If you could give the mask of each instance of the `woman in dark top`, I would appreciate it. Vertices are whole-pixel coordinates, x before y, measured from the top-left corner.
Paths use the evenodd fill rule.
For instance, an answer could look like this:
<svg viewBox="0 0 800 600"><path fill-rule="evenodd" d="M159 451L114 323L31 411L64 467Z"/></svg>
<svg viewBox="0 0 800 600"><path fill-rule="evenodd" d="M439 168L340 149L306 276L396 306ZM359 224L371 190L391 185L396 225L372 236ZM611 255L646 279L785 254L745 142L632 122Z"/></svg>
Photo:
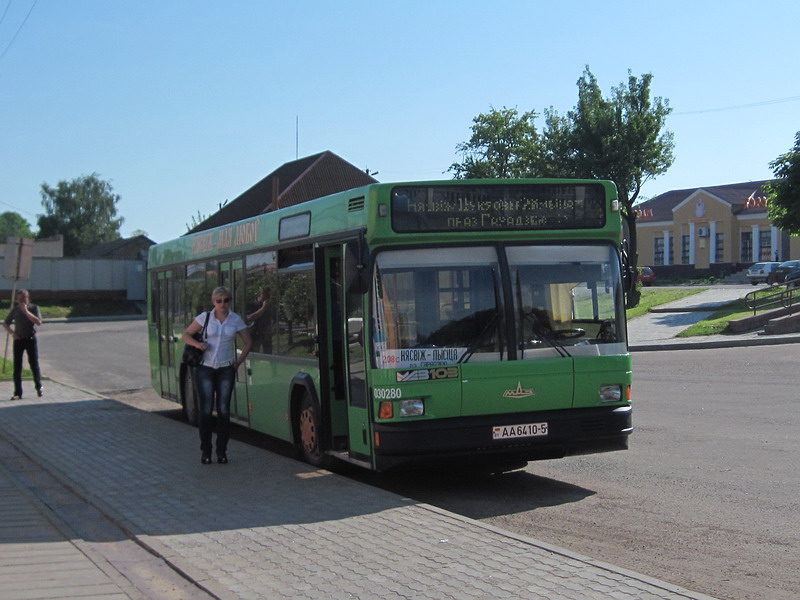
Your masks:
<svg viewBox="0 0 800 600"><path fill-rule="evenodd" d="M13 337L13 368L14 394L11 400L17 400L22 398L22 364L23 354L27 353L29 365L33 375L35 388L40 398L43 394L38 356L38 345L36 337L36 327L43 323L38 306L30 303L30 296L28 290L20 289L16 294L17 304L9 313L3 324L9 335ZM13 322L14 329L10 328Z"/></svg>

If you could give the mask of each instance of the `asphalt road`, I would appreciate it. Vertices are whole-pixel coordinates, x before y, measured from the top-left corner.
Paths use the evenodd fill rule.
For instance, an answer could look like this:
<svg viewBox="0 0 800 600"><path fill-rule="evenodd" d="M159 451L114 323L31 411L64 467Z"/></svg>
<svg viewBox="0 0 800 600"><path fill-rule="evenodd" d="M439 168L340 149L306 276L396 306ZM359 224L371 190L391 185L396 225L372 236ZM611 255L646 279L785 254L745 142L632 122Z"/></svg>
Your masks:
<svg viewBox="0 0 800 600"><path fill-rule="evenodd" d="M142 320L129 321L67 322L47 322L38 329L40 359L43 375L81 389L112 394L117 391L136 390L150 387L146 321Z"/></svg>
<svg viewBox="0 0 800 600"><path fill-rule="evenodd" d="M361 480L431 504L720 598L789 600L800 596L800 479L796 465L799 449L796 370L800 361L800 345L791 345L634 354L634 433L629 451L530 463L526 469L499 476L484 477L466 473L419 473L389 476L344 470ZM144 321L112 323L48 324L40 331L44 374L84 389L99 391L150 410L169 406L148 389L147 353ZM240 432L253 443L269 446L269 440Z"/></svg>
<svg viewBox="0 0 800 600"><path fill-rule="evenodd" d="M397 492L477 519L720 598L788 600L800 598L800 475L797 468L800 446L796 368L800 365L800 345L634 354L634 431L629 451L530 463L525 470L486 479L433 475L423 480L409 476L389 487Z"/></svg>

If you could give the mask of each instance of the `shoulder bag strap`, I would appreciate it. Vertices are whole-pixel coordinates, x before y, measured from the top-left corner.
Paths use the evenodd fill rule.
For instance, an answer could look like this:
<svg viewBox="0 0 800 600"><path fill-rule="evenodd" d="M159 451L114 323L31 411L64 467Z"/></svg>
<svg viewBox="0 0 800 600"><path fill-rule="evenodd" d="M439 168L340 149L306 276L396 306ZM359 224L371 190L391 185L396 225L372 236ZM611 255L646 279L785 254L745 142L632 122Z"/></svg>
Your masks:
<svg viewBox="0 0 800 600"><path fill-rule="evenodd" d="M209 321L210 315L210 311L208 311L206 317L202 332L202 337L207 340L207 326Z"/></svg>

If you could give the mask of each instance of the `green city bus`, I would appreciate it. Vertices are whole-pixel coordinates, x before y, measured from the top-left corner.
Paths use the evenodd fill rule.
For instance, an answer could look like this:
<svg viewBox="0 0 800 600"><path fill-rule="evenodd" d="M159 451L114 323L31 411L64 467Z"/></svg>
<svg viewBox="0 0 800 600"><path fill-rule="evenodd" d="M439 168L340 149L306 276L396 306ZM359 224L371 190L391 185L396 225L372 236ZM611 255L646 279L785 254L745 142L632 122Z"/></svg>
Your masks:
<svg viewBox="0 0 800 600"><path fill-rule="evenodd" d="M181 403L189 423L197 423L196 395L191 370L181 363L182 332L196 315L210 308L210 291L223 284L233 291L233 309L247 321L254 342L251 352L238 374L231 406L232 421L291 443L304 460L324 468L335 458L377 471L444 461L504 468L534 460L625 449L632 429L630 390L633 372L626 338L625 287L633 284L623 249L620 208L615 186L608 181L515 179L511 180L464 180L374 184L292 206L153 246L149 252L148 319L152 383L161 396Z"/></svg>

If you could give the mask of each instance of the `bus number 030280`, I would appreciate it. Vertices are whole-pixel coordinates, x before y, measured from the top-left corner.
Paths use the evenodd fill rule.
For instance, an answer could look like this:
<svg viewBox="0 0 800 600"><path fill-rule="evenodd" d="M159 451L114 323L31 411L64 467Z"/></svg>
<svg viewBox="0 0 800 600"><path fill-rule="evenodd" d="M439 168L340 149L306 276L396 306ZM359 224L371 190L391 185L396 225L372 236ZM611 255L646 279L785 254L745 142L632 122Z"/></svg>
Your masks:
<svg viewBox="0 0 800 600"><path fill-rule="evenodd" d="M402 396L402 392L400 388L375 388L373 391L373 395L374 399L381 400L385 400L400 399Z"/></svg>

